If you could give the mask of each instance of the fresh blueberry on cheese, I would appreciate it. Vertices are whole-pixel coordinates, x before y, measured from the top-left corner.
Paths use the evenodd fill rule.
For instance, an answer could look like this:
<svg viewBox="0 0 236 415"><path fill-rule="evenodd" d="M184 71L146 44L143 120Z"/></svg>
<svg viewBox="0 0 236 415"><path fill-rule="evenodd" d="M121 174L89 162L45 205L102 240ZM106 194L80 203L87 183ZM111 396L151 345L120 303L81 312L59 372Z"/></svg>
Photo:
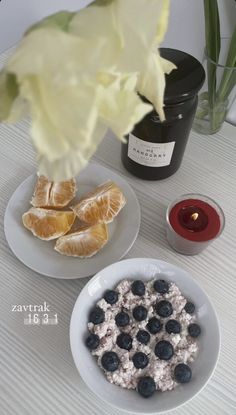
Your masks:
<svg viewBox="0 0 236 415"><path fill-rule="evenodd" d="M148 376L147 376L139 379L137 387L137 389L140 395L145 398L152 396L156 389L155 383L152 377Z"/></svg>
<svg viewBox="0 0 236 415"><path fill-rule="evenodd" d="M153 285L156 292L161 293L159 294L164 294L169 292L169 283L166 281L162 279L159 279L154 281L154 285Z"/></svg>
<svg viewBox="0 0 236 415"><path fill-rule="evenodd" d="M115 317L116 325L119 327L124 327L128 325L130 321L130 317L129 316L126 312L122 311L118 313Z"/></svg>
<svg viewBox="0 0 236 415"><path fill-rule="evenodd" d="M145 330L139 330L136 336L137 340L141 343L147 345L149 343L150 339L150 334Z"/></svg>
<svg viewBox="0 0 236 415"><path fill-rule="evenodd" d="M144 306L140 305L138 306L136 306L133 310L133 317L138 321L142 321L146 319L147 315L147 310Z"/></svg>
<svg viewBox="0 0 236 415"><path fill-rule="evenodd" d="M194 338L198 337L201 333L201 329L199 325L195 323L193 323L188 326L188 332L190 336Z"/></svg>
<svg viewBox="0 0 236 415"><path fill-rule="evenodd" d="M106 302L112 305L116 303L118 300L118 292L113 290L107 290L104 295L104 298Z"/></svg>
<svg viewBox="0 0 236 415"><path fill-rule="evenodd" d="M147 328L151 334L155 334L161 331L162 327L163 326L161 322L158 318L154 317L150 318L148 322L146 328L147 326Z"/></svg>
<svg viewBox="0 0 236 415"><path fill-rule="evenodd" d="M121 333L117 336L116 343L121 349L122 349L129 350L127 351L131 350L132 346L132 337L127 333Z"/></svg>
<svg viewBox="0 0 236 415"><path fill-rule="evenodd" d="M192 374L190 367L186 364L181 363L177 365L174 370L174 376L175 380L179 383L187 383L191 380Z"/></svg>
<svg viewBox="0 0 236 415"><path fill-rule="evenodd" d="M157 343L155 347L155 354L159 359L163 360L167 360L171 359L174 354L174 350L172 344L169 342L165 340L162 340Z"/></svg>
<svg viewBox="0 0 236 415"><path fill-rule="evenodd" d="M163 300L156 304L155 309L156 311L159 316L164 318L168 317L173 313L173 309L172 305L169 301Z"/></svg>
<svg viewBox="0 0 236 415"><path fill-rule="evenodd" d="M137 280L133 282L131 286L131 290L133 294L139 296L143 296L145 293L145 287L144 283L140 280Z"/></svg>
<svg viewBox="0 0 236 415"><path fill-rule="evenodd" d="M90 312L89 317L89 322L91 322L96 325L99 324L103 323L105 319L105 315L104 312L99 306L95 306Z"/></svg>
<svg viewBox="0 0 236 415"><path fill-rule="evenodd" d="M86 338L85 343L88 349L93 350L95 350L98 346L100 342L100 341L99 337L95 334L92 333Z"/></svg>
<svg viewBox="0 0 236 415"><path fill-rule="evenodd" d="M181 325L177 320L171 319L166 323L166 324L165 328L167 333L172 334L170 333L179 334L181 330Z"/></svg>
<svg viewBox="0 0 236 415"><path fill-rule="evenodd" d="M192 302L188 301L185 305L184 309L187 313L191 315L192 314L195 312L195 306Z"/></svg>
<svg viewBox="0 0 236 415"><path fill-rule="evenodd" d="M101 363L104 369L110 372L113 372L118 369L120 361L118 356L115 352L109 351L104 353L101 359Z"/></svg>
<svg viewBox="0 0 236 415"><path fill-rule="evenodd" d="M146 354L142 352L136 352L133 356L132 360L134 365L137 369L142 369L146 367L148 365L149 361L149 360Z"/></svg>

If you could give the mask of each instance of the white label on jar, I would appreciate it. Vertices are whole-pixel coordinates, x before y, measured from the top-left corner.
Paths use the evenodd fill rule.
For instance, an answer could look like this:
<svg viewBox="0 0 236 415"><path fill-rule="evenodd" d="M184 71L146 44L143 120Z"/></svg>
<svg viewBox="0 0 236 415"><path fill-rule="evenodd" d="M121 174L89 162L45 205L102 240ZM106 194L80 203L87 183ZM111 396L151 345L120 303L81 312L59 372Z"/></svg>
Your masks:
<svg viewBox="0 0 236 415"><path fill-rule="evenodd" d="M153 167L160 167L167 166L170 164L175 144L174 141L166 143L157 143L149 142L142 140L138 138L132 134L129 134L128 153L128 157L137 163L143 165Z"/></svg>

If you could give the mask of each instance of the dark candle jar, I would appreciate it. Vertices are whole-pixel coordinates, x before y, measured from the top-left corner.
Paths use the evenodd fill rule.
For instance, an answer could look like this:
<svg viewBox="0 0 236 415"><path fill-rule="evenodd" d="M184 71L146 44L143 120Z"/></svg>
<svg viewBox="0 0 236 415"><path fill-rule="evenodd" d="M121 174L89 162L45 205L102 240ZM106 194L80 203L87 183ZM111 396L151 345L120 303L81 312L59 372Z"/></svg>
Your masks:
<svg viewBox="0 0 236 415"><path fill-rule="evenodd" d="M131 173L140 178L150 180L157 180L167 178L176 172L180 166L183 156L197 107L198 99L197 93L203 84L205 79L205 73L203 68L199 61L187 53L173 49L163 48L159 50L162 57L169 60L178 67L166 76L166 86L164 99L166 120L161 122L158 115L155 110L146 115L134 128L127 138L127 143L122 144L122 161L126 169ZM142 97L145 102L148 102L146 98Z"/></svg>

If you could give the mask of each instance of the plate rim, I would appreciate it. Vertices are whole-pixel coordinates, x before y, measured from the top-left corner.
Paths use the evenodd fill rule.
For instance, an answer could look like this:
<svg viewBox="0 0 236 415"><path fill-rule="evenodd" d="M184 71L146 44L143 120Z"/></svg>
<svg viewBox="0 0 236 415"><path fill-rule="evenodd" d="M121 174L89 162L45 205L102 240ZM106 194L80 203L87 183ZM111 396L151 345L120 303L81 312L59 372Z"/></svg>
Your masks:
<svg viewBox="0 0 236 415"><path fill-rule="evenodd" d="M25 266L35 272L42 277L46 277L61 280L73 280L77 279L90 278L97 274L99 270L95 271L95 274L78 276L63 277L61 276L59 277L54 274L47 272L41 272L32 265L29 266L24 260L17 255L14 248L12 246L10 241L9 243L8 232L6 226L7 216L7 212L12 199L20 186L23 186L25 182L31 178L35 177L38 171L35 172L26 177L16 188L11 195L6 206L4 214L4 233L8 246L15 257ZM130 250L133 246L137 239L140 230L141 220L141 209L139 201L137 196L134 190L127 180L118 173L114 171L107 167L95 162L89 162L85 168L81 172L90 166L94 166L97 168L101 168L105 170L109 171L118 176L125 182L128 188L130 193L135 200L138 207L137 214L137 224L132 241L122 253L121 255L117 257L117 262L121 260ZM106 266L112 265L111 263ZM77 175L76 178L77 179L79 175Z"/></svg>
<svg viewBox="0 0 236 415"><path fill-rule="evenodd" d="M70 348L74 363L75 366L80 377L84 383L89 388L90 392L94 393L97 397L107 404L114 408L118 409L130 414L148 414L152 415L157 414L166 414L185 405L191 401L204 389L211 379L216 369L219 360L221 349L221 330L220 323L215 307L206 291L192 276L190 272L178 266L166 261L161 260L157 258L144 257L129 258L118 261L105 267L93 276L85 285L80 292L74 304L72 311L70 320L69 333ZM77 309L81 300L82 295L84 295L89 285L97 278L99 274L116 265L117 266L121 263L131 263L135 261L145 262L149 263L154 261L157 264L165 265L173 267L185 274L191 281L199 287L206 297L209 303L213 313L216 323L217 334L218 340L218 345L214 365L208 377L198 390L186 401L166 410L157 411L159 410L145 412L126 409L117 405L117 404L113 402L109 402L104 398L99 393L92 390L87 382L82 376L76 363L75 355L74 350L72 346L72 340L74 329L74 322L76 314Z"/></svg>

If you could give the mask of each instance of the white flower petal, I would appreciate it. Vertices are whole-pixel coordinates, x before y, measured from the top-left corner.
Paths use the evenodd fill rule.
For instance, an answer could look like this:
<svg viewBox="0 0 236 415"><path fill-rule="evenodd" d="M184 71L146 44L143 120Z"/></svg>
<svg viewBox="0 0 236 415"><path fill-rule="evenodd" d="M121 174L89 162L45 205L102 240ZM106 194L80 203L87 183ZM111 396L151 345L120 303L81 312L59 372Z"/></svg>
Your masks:
<svg viewBox="0 0 236 415"><path fill-rule="evenodd" d="M99 122L93 135L93 139L92 143L88 143L87 147L80 148L80 146L72 147L62 157L55 160L54 161L48 160L46 155L39 154L37 159L39 167L39 174L45 175L47 177L51 180L56 181L60 181L69 179L76 176L82 169L86 167L88 161L94 153L107 132L107 127Z"/></svg>
<svg viewBox="0 0 236 415"><path fill-rule="evenodd" d="M162 57L161 56L160 61L161 65L165 74L168 74L173 71L171 70L177 69L176 65L171 62L167 60Z"/></svg>
<svg viewBox="0 0 236 415"><path fill-rule="evenodd" d="M33 30L25 36L16 51L7 63L6 70L16 75L19 88L19 96L15 101L12 113L17 115L17 109L21 109L21 104L27 102L30 106L32 118L32 139L38 153L39 171L55 180L67 179L78 173L86 164L88 160L96 150L108 127L121 139L152 109L151 105L142 102L136 92L137 90L153 104L163 120L163 99L165 84L164 72L168 72L174 67L153 51L164 34L168 15L168 0L115 0L105 7L93 5L81 11L66 23L66 31L69 26L70 34L56 28L46 27Z"/></svg>
<svg viewBox="0 0 236 415"><path fill-rule="evenodd" d="M123 89L115 87L107 89L102 86L98 89L98 106L99 116L103 122L111 128L115 135L123 141L125 136L132 130L134 125L142 119L146 114L152 110L152 105L147 104L142 102L136 93L136 92L129 90L129 82L127 79Z"/></svg>
<svg viewBox="0 0 236 415"><path fill-rule="evenodd" d="M168 24L169 14L170 4L170 0L164 0L162 6L161 12L159 18L157 27L156 42L158 44L159 44L163 41L165 34L167 30Z"/></svg>
<svg viewBox="0 0 236 415"><path fill-rule="evenodd" d="M55 83L62 83L72 84L78 80L83 78L84 74L94 76L100 68L103 54L105 53L105 40L100 38L96 39L87 39L85 40L71 34L52 28L41 28L30 33L22 39L18 47L6 64L6 71L17 74L19 82L24 76L36 75L52 77Z"/></svg>
<svg viewBox="0 0 236 415"><path fill-rule="evenodd" d="M163 108L163 104L165 87L165 76L163 66L167 67L167 62L169 61L164 60L160 57L159 52L153 51L149 56L145 70L141 73L139 78L137 87L140 94L146 97L154 106L156 110L160 117L161 121L165 120L165 116ZM170 62L168 67L174 66Z"/></svg>

